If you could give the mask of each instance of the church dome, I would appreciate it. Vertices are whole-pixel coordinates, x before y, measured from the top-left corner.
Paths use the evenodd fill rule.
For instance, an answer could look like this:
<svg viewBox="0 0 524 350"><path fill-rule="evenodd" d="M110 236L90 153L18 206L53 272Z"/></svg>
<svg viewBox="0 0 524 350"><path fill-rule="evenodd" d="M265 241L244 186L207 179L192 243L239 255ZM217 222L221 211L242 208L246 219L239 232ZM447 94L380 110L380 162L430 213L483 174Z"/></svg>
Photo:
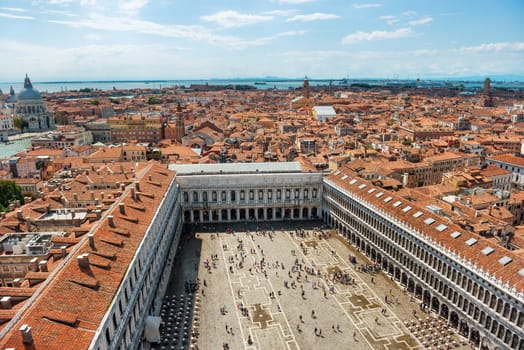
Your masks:
<svg viewBox="0 0 524 350"><path fill-rule="evenodd" d="M35 89L34 89L30 80L26 73L26 77L24 83L24 89L20 91L17 97L19 101L24 100L41 100L42 98L39 92Z"/></svg>
<svg viewBox="0 0 524 350"><path fill-rule="evenodd" d="M18 99L19 101L24 100L39 100L42 98L41 97L40 93L36 90L32 88L30 89L23 89L18 95Z"/></svg>

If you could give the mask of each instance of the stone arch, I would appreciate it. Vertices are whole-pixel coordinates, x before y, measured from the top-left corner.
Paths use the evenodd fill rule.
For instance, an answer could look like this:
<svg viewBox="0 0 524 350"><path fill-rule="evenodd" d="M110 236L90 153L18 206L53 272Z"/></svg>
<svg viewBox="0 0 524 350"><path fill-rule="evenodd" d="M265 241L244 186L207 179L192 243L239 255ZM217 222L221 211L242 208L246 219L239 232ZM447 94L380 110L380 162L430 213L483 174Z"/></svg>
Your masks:
<svg viewBox="0 0 524 350"><path fill-rule="evenodd" d="M409 277L407 285L407 290L409 293L413 293L414 292L415 284L413 279Z"/></svg>
<svg viewBox="0 0 524 350"><path fill-rule="evenodd" d="M434 312L438 313L440 309L440 302L439 300L435 295L432 299L431 304L431 308Z"/></svg>
<svg viewBox="0 0 524 350"><path fill-rule="evenodd" d="M407 286L408 278L406 273L404 272L401 273L400 283L401 285L406 286Z"/></svg>
<svg viewBox="0 0 524 350"><path fill-rule="evenodd" d="M469 326L466 320L462 319L459 322L459 334L463 335L466 338L470 337L469 336Z"/></svg>
<svg viewBox="0 0 524 350"><path fill-rule="evenodd" d="M491 341L486 337L484 337L481 342L480 349L481 350L493 350L493 345Z"/></svg>
<svg viewBox="0 0 524 350"><path fill-rule="evenodd" d="M450 316L449 323L453 328L457 329L459 324L459 319L458 315L455 311L451 311Z"/></svg>
<svg viewBox="0 0 524 350"><path fill-rule="evenodd" d="M446 319L448 319L449 313L449 309L447 305L447 304L442 303L441 306L440 312L440 316Z"/></svg>
<svg viewBox="0 0 524 350"><path fill-rule="evenodd" d="M428 307L430 306L431 300L431 295L430 291L424 289L422 302Z"/></svg>
<svg viewBox="0 0 524 350"><path fill-rule="evenodd" d="M479 347L480 341L480 334L478 330L474 328L472 328L470 334L470 340L473 344L475 348Z"/></svg>

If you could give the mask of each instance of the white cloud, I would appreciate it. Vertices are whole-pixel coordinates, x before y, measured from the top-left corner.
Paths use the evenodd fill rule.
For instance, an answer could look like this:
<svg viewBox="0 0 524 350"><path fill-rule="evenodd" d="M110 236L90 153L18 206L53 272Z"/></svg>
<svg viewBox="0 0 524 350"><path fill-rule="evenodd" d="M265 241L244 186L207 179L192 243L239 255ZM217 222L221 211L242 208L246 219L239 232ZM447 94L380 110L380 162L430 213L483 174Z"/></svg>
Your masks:
<svg viewBox="0 0 524 350"><path fill-rule="evenodd" d="M309 3L317 1L318 0L277 0L278 3L283 4L298 4Z"/></svg>
<svg viewBox="0 0 524 350"><path fill-rule="evenodd" d="M464 47L460 48L459 51L470 52L499 52L504 50L513 51L524 51L524 42L515 42L511 43L507 42L500 42L498 43L484 43L476 46Z"/></svg>
<svg viewBox="0 0 524 350"><path fill-rule="evenodd" d="M420 18L422 19L414 20L407 23L411 26L414 26L426 24L433 22L433 18L429 17L424 17L426 18Z"/></svg>
<svg viewBox="0 0 524 350"><path fill-rule="evenodd" d="M125 0L124 2L120 3L120 9L124 11L131 12L135 12L139 10L148 4L149 0Z"/></svg>
<svg viewBox="0 0 524 350"><path fill-rule="evenodd" d="M204 41L216 45L220 45L231 48L238 49L265 44L283 36L298 35L304 33L299 31L293 32L286 32L267 37L251 39L245 39L229 35L222 35L216 34L209 29L198 25L167 25L154 22L141 20L133 18L117 17L110 17L98 15L92 15L86 19L76 20L50 20L47 22L65 25L75 28L89 28L99 30L129 32L166 37L186 39L192 41Z"/></svg>
<svg viewBox="0 0 524 350"><path fill-rule="evenodd" d="M67 11L57 10L45 10L41 12L44 14L49 14L60 15L70 17L78 17L78 15L72 13Z"/></svg>
<svg viewBox="0 0 524 350"><path fill-rule="evenodd" d="M300 21L304 22L309 21L323 20L336 19L341 17L339 16L334 14L320 13L311 13L313 14L301 15L297 15L288 19L287 18L287 22Z"/></svg>
<svg viewBox="0 0 524 350"><path fill-rule="evenodd" d="M390 15L382 15L384 16L380 16L379 19L384 20L385 20L388 25L392 25L396 23L400 22L400 18L398 16Z"/></svg>
<svg viewBox="0 0 524 350"><path fill-rule="evenodd" d="M62 5L67 4L73 2L73 0L48 0L48 4L53 5Z"/></svg>
<svg viewBox="0 0 524 350"><path fill-rule="evenodd" d="M295 36L303 35L306 31L286 31L288 32L284 32L278 33L272 36L264 37L253 40L251 43L254 46L259 46L267 44L277 39L282 37Z"/></svg>
<svg viewBox="0 0 524 350"><path fill-rule="evenodd" d="M244 26L269 21L273 19L273 17L268 15L261 15L243 14L236 11L230 10L225 11L221 11L214 14L200 17L202 20L208 22L214 22L222 27L227 28L231 28Z"/></svg>
<svg viewBox="0 0 524 350"><path fill-rule="evenodd" d="M97 4L97 0L80 0L80 4L83 6L96 6Z"/></svg>
<svg viewBox="0 0 524 350"><path fill-rule="evenodd" d="M263 12L263 14L273 16L284 16L282 17L288 16L292 16L298 13L298 11L293 9L288 9L290 10L275 10Z"/></svg>
<svg viewBox="0 0 524 350"><path fill-rule="evenodd" d="M384 4L378 3L361 3L363 4L358 3L354 3L353 6L356 9L374 8L382 7L383 5Z"/></svg>
<svg viewBox="0 0 524 350"><path fill-rule="evenodd" d="M1 13L0 11L0 17L14 19L32 20L36 19L35 18L35 17L28 16L24 16L16 15L9 13Z"/></svg>
<svg viewBox="0 0 524 350"><path fill-rule="evenodd" d="M2 10L14 12L27 12L27 10L26 9L18 8L7 7L4 7L0 8L0 10Z"/></svg>
<svg viewBox="0 0 524 350"><path fill-rule="evenodd" d="M363 32L361 31L348 35L342 39L342 44L352 44L361 41L368 41L379 40L394 39L406 37L411 36L414 32L409 28L400 28L394 31L383 31Z"/></svg>

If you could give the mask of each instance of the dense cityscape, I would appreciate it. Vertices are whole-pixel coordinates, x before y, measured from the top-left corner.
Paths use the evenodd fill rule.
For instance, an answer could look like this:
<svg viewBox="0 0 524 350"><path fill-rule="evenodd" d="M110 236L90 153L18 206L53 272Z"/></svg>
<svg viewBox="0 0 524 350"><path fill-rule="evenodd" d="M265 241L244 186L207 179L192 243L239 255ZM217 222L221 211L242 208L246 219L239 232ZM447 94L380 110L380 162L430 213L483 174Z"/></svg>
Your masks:
<svg viewBox="0 0 524 350"><path fill-rule="evenodd" d="M0 5L0 341L0 350L327 350L524 350L524 4L521 0L493 1L330 0L184 1L146 0L1 0Z"/></svg>
<svg viewBox="0 0 524 350"><path fill-rule="evenodd" d="M342 307L354 305L333 324L333 332L350 328L352 335L326 340L330 347L341 341L355 341L353 348L438 348L522 349L524 266L521 251L524 244L523 140L524 90L492 88L488 77L480 89L466 89L461 85L371 84L339 82L311 87L306 76L300 88L276 89L257 86L197 84L152 89L110 90L85 89L41 94L26 75L23 90L3 95L1 139L6 145L28 139L28 148L2 159L1 247L2 347L11 349L39 343L39 348L54 348L67 342L69 348L177 348L214 348L221 335L209 325L220 321L233 333L234 320L216 320L214 307L235 313L235 304L207 300L202 282L223 290L224 279L229 280L233 294L228 296L243 305L239 314L242 336L223 343L225 348L293 346L306 349L319 341L302 335L303 315L295 329L290 318L282 334L274 334L282 308L292 310L278 277L268 287L257 277L263 291L271 291L267 300L241 276L263 274L265 280L275 267L293 266L288 277L301 272L318 276L310 294L323 289L324 298L336 298ZM251 269L243 265L247 252L241 237L281 239L281 233L298 242L281 242L280 247L300 245L305 260L285 260L279 252L276 262L256 261L260 244L249 250L255 260ZM218 280L204 272L222 268L208 261L220 231L222 248L237 246L238 251L224 262L229 271L217 271ZM421 334L425 327L442 327L443 337L431 339ZM384 290L386 301L370 299L372 291ZM181 320L174 316L180 302L188 306L177 312L188 312ZM183 257L182 248L192 251L190 257ZM381 315L364 316L377 308ZM268 259L276 248L266 247ZM378 284L366 292L361 286ZM189 249L199 239L202 247ZM311 304L312 309L321 305L323 300ZM371 305L360 305L364 296ZM297 277L293 284L306 282Z"/></svg>

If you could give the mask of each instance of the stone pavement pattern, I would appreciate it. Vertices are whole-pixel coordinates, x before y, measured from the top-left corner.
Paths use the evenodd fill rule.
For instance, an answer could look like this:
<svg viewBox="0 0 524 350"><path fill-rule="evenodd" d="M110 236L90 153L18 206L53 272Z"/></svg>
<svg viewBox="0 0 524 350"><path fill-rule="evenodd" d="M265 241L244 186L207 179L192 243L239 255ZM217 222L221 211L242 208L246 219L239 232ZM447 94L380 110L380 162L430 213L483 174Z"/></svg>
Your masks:
<svg viewBox="0 0 524 350"><path fill-rule="evenodd" d="M231 226L234 233L226 233L226 226L208 227L209 232L200 232L195 235L201 242L198 270L200 304L197 343L199 349L221 349L226 344L231 349L312 349L316 348L333 349L401 349L409 350L430 348L422 345L406 327L406 322L415 319L412 313L415 308L420 316L417 302L411 302L401 287L386 275L381 273L374 275L358 271L349 261L350 254L356 256L358 265L370 262L332 230L318 228L322 224L301 223L286 227L282 224L254 226L247 231L245 225ZM356 282L351 284L334 283L329 279L330 273L345 273ZM202 262L206 259L214 262L215 267L205 268ZM187 269L194 269L193 262L181 263ZM321 232L330 234L330 238L318 238ZM314 274L306 274L306 268L313 270ZM385 295L394 302L385 303ZM303 237L296 234L297 230L304 233ZM225 308L226 312L221 314L221 308ZM468 347L457 345L456 349Z"/></svg>

